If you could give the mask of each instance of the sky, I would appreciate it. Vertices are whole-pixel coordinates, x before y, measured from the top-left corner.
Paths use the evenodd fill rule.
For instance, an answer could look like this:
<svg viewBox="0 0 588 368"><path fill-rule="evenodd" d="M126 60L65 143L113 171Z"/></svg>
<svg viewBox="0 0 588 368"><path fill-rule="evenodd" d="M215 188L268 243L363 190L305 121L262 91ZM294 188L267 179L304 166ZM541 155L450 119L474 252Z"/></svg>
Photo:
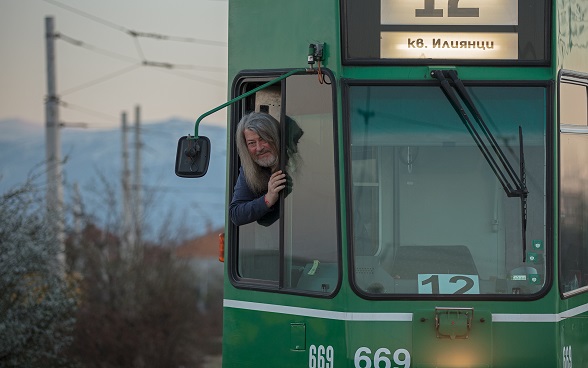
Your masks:
<svg viewBox="0 0 588 368"><path fill-rule="evenodd" d="M227 48L228 0L0 0L0 121L7 119L18 119L44 127L45 121L44 99L47 94L47 74L45 28L45 17L53 16L56 32L60 35L55 40L57 94L60 98L59 119L67 127L85 123L90 130L120 127L122 113L126 112L131 123L134 119L135 106L140 105L142 121L146 123L176 118L194 121L202 114L225 102L227 94ZM226 111L222 110L206 118L202 122L226 126ZM155 37L131 36L132 33L151 35ZM172 66L168 67L143 65L150 64Z"/></svg>

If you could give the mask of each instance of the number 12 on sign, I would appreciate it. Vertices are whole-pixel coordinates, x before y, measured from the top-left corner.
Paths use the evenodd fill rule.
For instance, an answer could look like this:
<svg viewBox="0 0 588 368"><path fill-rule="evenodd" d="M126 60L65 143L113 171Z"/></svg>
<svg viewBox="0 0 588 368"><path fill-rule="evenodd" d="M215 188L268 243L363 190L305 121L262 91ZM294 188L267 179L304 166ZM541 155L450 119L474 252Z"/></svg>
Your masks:
<svg viewBox="0 0 588 368"><path fill-rule="evenodd" d="M448 0L448 17L479 17L479 8L459 8L459 0ZM415 9L415 17L443 17L443 9L439 9L435 8L435 0L424 0L424 9Z"/></svg>

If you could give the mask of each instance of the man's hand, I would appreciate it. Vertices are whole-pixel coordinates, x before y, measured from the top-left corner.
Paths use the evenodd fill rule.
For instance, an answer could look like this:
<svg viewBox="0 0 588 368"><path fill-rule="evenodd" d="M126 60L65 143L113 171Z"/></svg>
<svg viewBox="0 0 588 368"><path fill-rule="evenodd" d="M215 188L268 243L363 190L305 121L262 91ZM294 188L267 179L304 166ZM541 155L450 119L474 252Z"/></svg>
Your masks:
<svg viewBox="0 0 588 368"><path fill-rule="evenodd" d="M268 208L274 205L278 201L279 197L279 192L285 188L286 184L286 174L279 170L274 173L271 176L268 183L268 191L265 197L265 202Z"/></svg>

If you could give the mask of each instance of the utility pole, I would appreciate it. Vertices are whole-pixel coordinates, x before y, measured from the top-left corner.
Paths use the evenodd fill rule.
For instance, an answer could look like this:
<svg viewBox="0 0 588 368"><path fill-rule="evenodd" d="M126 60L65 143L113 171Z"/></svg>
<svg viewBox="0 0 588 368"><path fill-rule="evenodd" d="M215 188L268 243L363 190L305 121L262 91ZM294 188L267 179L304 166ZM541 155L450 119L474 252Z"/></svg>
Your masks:
<svg viewBox="0 0 588 368"><path fill-rule="evenodd" d="M46 130L46 154L47 182L46 203L48 215L48 219L52 222L52 226L59 244L58 261L60 266L65 267L65 247L63 199L60 135L60 127L58 110L59 98L56 93L55 43L54 18L49 16L45 18L46 57L47 71L47 94L45 104Z"/></svg>
<svg viewBox="0 0 588 368"><path fill-rule="evenodd" d="M133 210L134 217L135 241L140 246L142 242L142 221L143 217L142 198L142 184L141 177L142 173L141 158L141 150L142 146L141 139L141 110L139 105L135 105L135 147L134 151L135 156L134 173L134 212Z"/></svg>
<svg viewBox="0 0 588 368"><path fill-rule="evenodd" d="M72 261L70 258L70 264L74 271L78 271L82 269L84 265L82 260L84 259L80 255L80 250L82 246L83 228L83 216L84 212L82 199L78 183L74 181L73 188L73 230L74 234L73 243L74 257Z"/></svg>
<svg viewBox="0 0 588 368"><path fill-rule="evenodd" d="M132 203L130 183L129 157L128 140L127 135L128 129L126 112L123 112L121 116L122 130L122 161L123 166L122 173L123 208L122 231L121 237L122 243L121 255L124 257L130 256L133 243L132 216Z"/></svg>

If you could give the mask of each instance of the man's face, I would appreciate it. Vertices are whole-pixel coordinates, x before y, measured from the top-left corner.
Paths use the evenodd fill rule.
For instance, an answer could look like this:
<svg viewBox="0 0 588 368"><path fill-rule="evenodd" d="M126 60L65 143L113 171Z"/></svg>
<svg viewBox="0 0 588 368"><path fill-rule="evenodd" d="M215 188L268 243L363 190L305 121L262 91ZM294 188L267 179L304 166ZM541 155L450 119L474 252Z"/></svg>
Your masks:
<svg viewBox="0 0 588 368"><path fill-rule="evenodd" d="M259 165L263 167L270 167L274 165L277 161L277 156L268 142L261 138L258 134L251 130L245 128L244 133L245 139L249 153L254 161Z"/></svg>

